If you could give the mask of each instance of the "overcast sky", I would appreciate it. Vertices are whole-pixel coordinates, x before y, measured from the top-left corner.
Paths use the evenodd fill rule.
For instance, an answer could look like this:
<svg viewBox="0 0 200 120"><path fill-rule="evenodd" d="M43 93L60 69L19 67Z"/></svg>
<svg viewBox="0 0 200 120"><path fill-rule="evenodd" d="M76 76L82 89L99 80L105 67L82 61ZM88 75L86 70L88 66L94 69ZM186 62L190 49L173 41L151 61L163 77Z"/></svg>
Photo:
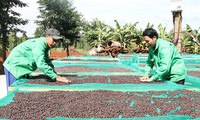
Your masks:
<svg viewBox="0 0 200 120"><path fill-rule="evenodd" d="M114 21L115 19L120 23L118 24L123 25L126 23L134 23L138 21L139 23L136 28L140 28L144 29L148 22L152 24L156 27L160 23L165 26L166 26L168 30L169 30L173 29L173 25L171 7L171 0L72 0L73 4L73 7L75 7L77 11L83 15L86 20L91 21L95 18L97 18L105 23L114 27L115 25ZM181 0L183 1L182 8L182 14L183 20L182 18L183 23L182 27L183 29L185 28L185 24L189 24L193 29L198 29L200 26L200 0ZM29 7L26 7L17 9L21 14L23 19L24 18L29 20L29 24L25 25L20 28L24 29L29 37L34 36L34 33L36 26L33 21L36 20L36 16L40 14L38 10L39 5L35 2L38 0L21 0L26 3L27 3Z"/></svg>

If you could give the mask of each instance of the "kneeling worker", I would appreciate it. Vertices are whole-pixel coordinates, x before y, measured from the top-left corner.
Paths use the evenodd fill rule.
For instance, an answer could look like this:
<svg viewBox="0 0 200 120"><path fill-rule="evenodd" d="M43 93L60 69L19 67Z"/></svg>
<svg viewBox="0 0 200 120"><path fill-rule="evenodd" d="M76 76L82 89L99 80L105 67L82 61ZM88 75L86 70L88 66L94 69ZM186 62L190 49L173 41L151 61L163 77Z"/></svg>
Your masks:
<svg viewBox="0 0 200 120"><path fill-rule="evenodd" d="M8 57L5 61L3 65L4 66L4 70L6 77L6 81L7 87L9 86L18 79L22 78L27 75L36 70L36 69L40 69L44 74L48 76L53 80L59 81L61 82L70 83L71 81L64 77L58 76L54 69L54 67L51 61L48 53L49 53L50 48L51 48L55 47L56 43L63 39L60 35L60 32L57 30L52 28L47 30L46 35L47 36L43 37L27 40L24 42L15 47L10 53Z"/></svg>
<svg viewBox="0 0 200 120"><path fill-rule="evenodd" d="M148 28L143 31L143 35L144 39L148 45L149 47L147 63L145 70L146 76L140 78L141 81L146 82L150 82L158 80L169 80L175 83L180 84L184 84L186 76L187 76L186 68L183 60L175 45L174 44L162 39L158 38L158 34L156 30L152 28ZM155 65L156 69L155 74L154 73L151 77L151 71Z"/></svg>

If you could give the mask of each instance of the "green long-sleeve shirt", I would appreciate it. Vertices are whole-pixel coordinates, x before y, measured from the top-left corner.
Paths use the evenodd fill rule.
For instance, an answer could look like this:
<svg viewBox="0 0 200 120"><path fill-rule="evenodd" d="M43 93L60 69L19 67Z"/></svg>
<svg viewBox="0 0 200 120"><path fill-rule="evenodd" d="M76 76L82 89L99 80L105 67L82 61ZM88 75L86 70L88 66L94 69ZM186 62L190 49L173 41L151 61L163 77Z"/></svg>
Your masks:
<svg viewBox="0 0 200 120"><path fill-rule="evenodd" d="M157 39L155 47L149 47L149 53L147 63L145 70L146 71L146 75L150 75L153 68L155 65L156 69L155 74L150 78L152 81L159 80L169 80L173 82L176 82L183 79L187 76L186 68L183 60L177 49L174 45L174 44L162 39Z"/></svg>
<svg viewBox="0 0 200 120"><path fill-rule="evenodd" d="M8 57L4 63L4 67L18 79L22 77L23 75L28 74L29 74L34 71L38 68L39 69L52 79L55 79L57 75L55 71L54 72L54 67L52 63L48 54L48 53L50 49L47 44L46 39L45 37L39 37L41 38L31 39L26 41L20 44L13 49L10 53Z"/></svg>

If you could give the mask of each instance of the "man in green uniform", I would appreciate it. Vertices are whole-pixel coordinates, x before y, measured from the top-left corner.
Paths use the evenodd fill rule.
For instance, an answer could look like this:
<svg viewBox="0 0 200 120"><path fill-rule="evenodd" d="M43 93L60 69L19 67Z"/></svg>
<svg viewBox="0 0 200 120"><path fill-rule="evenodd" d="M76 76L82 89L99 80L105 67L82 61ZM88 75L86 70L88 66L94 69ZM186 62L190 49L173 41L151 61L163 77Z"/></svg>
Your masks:
<svg viewBox="0 0 200 120"><path fill-rule="evenodd" d="M184 62L180 54L174 44L162 39L158 38L158 34L156 30L152 28L148 28L143 31L143 35L144 39L148 45L149 47L147 63L145 70L145 72L146 76L140 78L141 81L146 82L150 82L158 80L169 80L175 83L180 84L184 84L186 76L187 76L186 68L184 64ZM156 67L156 68L155 75L154 73L151 77L151 72L154 66Z"/></svg>
<svg viewBox="0 0 200 120"><path fill-rule="evenodd" d="M7 87L9 86L18 79L23 78L24 76L29 74L37 69L39 69L43 72L53 80L59 81L61 82L70 83L71 81L64 77L58 76L54 69L54 67L51 61L48 53L49 53L50 48L51 48L55 47L56 43L61 40L64 39L60 36L60 32L57 30L52 28L47 30L46 35L45 37L35 38L37 39L31 39L24 42L15 47L10 53L8 57L4 63L4 71L5 71Z"/></svg>

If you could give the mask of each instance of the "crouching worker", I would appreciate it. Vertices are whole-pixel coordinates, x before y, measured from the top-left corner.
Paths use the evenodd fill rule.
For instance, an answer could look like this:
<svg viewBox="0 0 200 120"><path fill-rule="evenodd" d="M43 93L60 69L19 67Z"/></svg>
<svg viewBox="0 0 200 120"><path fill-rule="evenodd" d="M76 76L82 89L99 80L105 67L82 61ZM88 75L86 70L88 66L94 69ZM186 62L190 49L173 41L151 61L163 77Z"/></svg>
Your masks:
<svg viewBox="0 0 200 120"><path fill-rule="evenodd" d="M158 38L158 34L157 31L152 28L148 28L143 31L143 35L144 39L148 45L149 49L148 54L147 64L145 70L145 72L147 76L141 77L140 80L144 82L150 82L158 80L169 80L175 83L180 84L184 84L186 76L187 76L186 68L183 60L177 49L174 44L162 39ZM151 77L151 70L152 70L154 66L154 64L156 69L154 74Z"/></svg>
<svg viewBox="0 0 200 120"><path fill-rule="evenodd" d="M51 48L55 47L56 43L63 39L60 35L60 32L57 30L52 28L47 30L45 37L42 37L34 39L29 39L15 47L10 53L3 65L4 66L4 70L6 77L6 81L7 87L11 85L12 83L16 81L16 79L23 78L24 76L29 74L37 69L40 69L42 72L53 80L59 81L61 82L70 83L71 81L64 77L58 76L54 69L54 67L51 61L48 53L49 53L50 48Z"/></svg>

